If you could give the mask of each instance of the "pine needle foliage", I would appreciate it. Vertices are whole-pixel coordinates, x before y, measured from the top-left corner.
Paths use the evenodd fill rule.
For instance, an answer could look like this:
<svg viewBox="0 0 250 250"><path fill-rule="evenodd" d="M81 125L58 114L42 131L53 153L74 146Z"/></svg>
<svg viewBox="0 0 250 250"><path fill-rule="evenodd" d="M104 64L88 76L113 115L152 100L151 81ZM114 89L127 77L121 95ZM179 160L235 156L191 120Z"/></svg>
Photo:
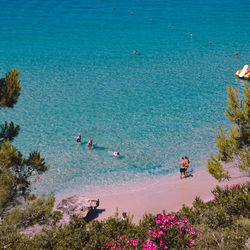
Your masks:
<svg viewBox="0 0 250 250"><path fill-rule="evenodd" d="M230 177L229 173L223 167L223 162L227 163L235 159L238 167L243 170L247 171L250 166L250 153L249 149L250 143L250 89L247 83L245 83L243 94L243 98L242 98L238 89L235 90L230 84L227 88L227 108L225 114L228 119L234 123L231 125L228 133L226 133L224 127L221 127L217 133L217 137L216 141L219 153L216 157L211 154L211 158L207 162L207 168L209 172L212 176L220 181L224 179L229 179Z"/></svg>
<svg viewBox="0 0 250 250"><path fill-rule="evenodd" d="M48 170L49 166L45 164L44 160L37 151L31 152L28 158L23 158L22 154L18 151L16 147L11 145L9 141L4 141L0 150L0 206L0 215L7 207L16 203L21 197L25 200L29 198L31 190L30 191L32 177L38 174L42 174L44 172Z"/></svg>
<svg viewBox="0 0 250 250"><path fill-rule="evenodd" d="M54 223L55 215L59 215L59 220L62 216L62 214L58 211L52 211L54 206L55 198L54 194L50 194L46 200L45 195L43 195L35 200L31 202L28 202L21 206L17 206L16 208L12 209L10 213L9 214L5 216L3 223L5 223L5 225L10 224L15 225L15 227L20 228L24 228L35 225L37 223L41 225L44 224L51 223L49 224Z"/></svg>
<svg viewBox="0 0 250 250"><path fill-rule="evenodd" d="M18 135L20 128L20 126L19 125L15 126L13 122L9 122L11 123L9 125L7 122L6 120L5 123L0 125L0 146L2 142L8 139L9 141L13 141L16 136Z"/></svg>
<svg viewBox="0 0 250 250"><path fill-rule="evenodd" d="M25 201L32 197L31 192L31 181L35 178L33 177L43 173L48 170L49 166L44 161L39 152L35 151L30 153L28 158L24 158L17 148L17 147L11 144L14 139L18 134L20 129L19 125L14 125L14 123L5 121L5 123L0 125L0 216L4 214L8 209L13 207L20 203L20 201ZM7 73L5 78L0 79L0 111L3 112L5 108L13 108L17 102L21 92L20 71L13 69Z"/></svg>
<svg viewBox="0 0 250 250"><path fill-rule="evenodd" d="M3 107L8 107L13 108L13 107L17 102L21 92L21 81L19 80L20 76L20 71L18 71L14 68L7 73L5 78L1 79L0 80L0 108Z"/></svg>

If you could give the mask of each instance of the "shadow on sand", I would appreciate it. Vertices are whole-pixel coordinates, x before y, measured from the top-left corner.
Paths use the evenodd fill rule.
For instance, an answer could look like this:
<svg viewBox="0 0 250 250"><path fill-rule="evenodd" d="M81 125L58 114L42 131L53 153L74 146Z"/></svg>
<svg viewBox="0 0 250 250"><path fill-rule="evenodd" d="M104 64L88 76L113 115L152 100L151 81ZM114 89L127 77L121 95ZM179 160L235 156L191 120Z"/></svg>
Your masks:
<svg viewBox="0 0 250 250"><path fill-rule="evenodd" d="M84 219L88 222L94 219L98 218L99 214L103 213L103 212L107 210L104 209L96 209L90 213L90 214Z"/></svg>
<svg viewBox="0 0 250 250"><path fill-rule="evenodd" d="M186 178L194 177L193 176L193 170L191 169L192 170L188 170L186 173Z"/></svg>

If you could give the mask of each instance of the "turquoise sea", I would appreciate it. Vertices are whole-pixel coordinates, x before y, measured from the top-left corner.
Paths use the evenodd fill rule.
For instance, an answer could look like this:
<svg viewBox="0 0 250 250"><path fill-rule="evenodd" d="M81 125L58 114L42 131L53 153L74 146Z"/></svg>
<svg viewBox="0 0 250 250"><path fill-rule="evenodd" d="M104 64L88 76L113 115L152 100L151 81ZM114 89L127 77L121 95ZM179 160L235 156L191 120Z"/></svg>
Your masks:
<svg viewBox="0 0 250 250"><path fill-rule="evenodd" d="M226 86L230 84L241 89L244 85L243 81L235 78L235 72L250 62L250 0L111 0L32 0L0 0L0 78L14 66L21 71L22 93L14 109L0 109L0 122L13 121L21 126L20 134L14 142L26 157L31 150L38 150L51 166L50 170L42 176L39 182L34 184L35 191L40 194L54 192L58 194L72 190L86 192L96 189L104 191L106 186L155 179L165 175L179 173L178 163L181 156L189 155L191 162L191 166L194 171L203 170L211 152L216 153L215 135L220 125L228 128L230 124L224 115L226 104ZM92 137L100 146L92 150L87 149L85 144ZM119 159L112 156L109 151L119 151L123 156ZM75 140L79 131L82 135L83 142L80 146ZM133 50L138 50L140 55L133 54Z"/></svg>

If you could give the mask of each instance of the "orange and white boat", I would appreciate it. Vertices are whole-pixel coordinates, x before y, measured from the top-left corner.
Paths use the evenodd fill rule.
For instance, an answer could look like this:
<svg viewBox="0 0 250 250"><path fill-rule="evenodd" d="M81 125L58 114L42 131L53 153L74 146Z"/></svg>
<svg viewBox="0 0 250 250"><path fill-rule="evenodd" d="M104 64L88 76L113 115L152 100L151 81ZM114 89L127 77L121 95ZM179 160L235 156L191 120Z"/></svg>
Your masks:
<svg viewBox="0 0 250 250"><path fill-rule="evenodd" d="M238 78L243 78L249 80L250 78L250 66L248 65L244 65L243 69L242 70L238 70L236 73L236 76L240 77Z"/></svg>

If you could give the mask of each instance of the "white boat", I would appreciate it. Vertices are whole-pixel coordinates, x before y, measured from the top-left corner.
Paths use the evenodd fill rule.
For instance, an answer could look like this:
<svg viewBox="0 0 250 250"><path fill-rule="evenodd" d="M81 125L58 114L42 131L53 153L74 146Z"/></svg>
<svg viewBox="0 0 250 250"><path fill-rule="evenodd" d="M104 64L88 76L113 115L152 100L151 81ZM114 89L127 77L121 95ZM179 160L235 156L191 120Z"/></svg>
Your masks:
<svg viewBox="0 0 250 250"><path fill-rule="evenodd" d="M244 65L243 69L242 70L238 70L236 73L236 77L237 76L241 78L243 78L249 80L250 78L250 66L248 65Z"/></svg>

